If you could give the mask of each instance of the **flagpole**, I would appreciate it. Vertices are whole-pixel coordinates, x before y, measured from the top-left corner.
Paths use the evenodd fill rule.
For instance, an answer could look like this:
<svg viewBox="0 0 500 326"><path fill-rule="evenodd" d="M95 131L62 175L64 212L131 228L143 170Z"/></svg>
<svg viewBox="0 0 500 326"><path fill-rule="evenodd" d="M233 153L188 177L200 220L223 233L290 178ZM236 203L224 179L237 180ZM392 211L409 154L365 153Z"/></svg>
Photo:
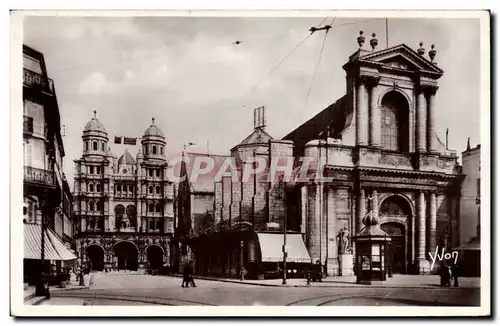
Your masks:
<svg viewBox="0 0 500 326"><path fill-rule="evenodd" d="M386 35L386 48L389 48L389 43L388 28L388 18L385 19Z"/></svg>

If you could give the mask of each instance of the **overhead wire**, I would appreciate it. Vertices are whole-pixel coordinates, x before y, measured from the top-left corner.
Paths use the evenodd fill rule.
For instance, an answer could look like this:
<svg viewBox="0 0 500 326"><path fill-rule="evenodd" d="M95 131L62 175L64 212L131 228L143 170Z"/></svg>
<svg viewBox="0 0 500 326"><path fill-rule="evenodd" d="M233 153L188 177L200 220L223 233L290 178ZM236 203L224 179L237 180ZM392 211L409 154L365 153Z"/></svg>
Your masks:
<svg viewBox="0 0 500 326"><path fill-rule="evenodd" d="M324 36L320 53L314 71L309 88L306 97L304 104L304 110L307 106L308 100L311 93L316 76L318 68L320 64L324 50L328 34L330 30L328 28L325 32L325 36ZM330 26L332 26L336 19L336 17L335 16L330 24Z"/></svg>

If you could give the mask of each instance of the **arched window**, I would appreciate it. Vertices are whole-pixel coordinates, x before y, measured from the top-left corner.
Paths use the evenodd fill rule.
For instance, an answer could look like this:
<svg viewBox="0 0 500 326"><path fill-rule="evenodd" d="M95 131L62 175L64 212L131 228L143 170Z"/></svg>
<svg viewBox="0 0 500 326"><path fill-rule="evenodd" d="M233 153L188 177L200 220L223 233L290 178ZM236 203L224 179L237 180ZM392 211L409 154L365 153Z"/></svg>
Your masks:
<svg viewBox="0 0 500 326"><path fill-rule="evenodd" d="M89 211L94 211L94 203L95 202L91 201L89 203Z"/></svg>
<svg viewBox="0 0 500 326"><path fill-rule="evenodd" d="M94 192L94 186L95 185L91 184L89 186L89 192Z"/></svg>
<svg viewBox="0 0 500 326"><path fill-rule="evenodd" d="M149 229L151 230L155 230L156 228L156 221L154 219L150 219L149 224Z"/></svg>
<svg viewBox="0 0 500 326"><path fill-rule="evenodd" d="M149 193L152 194L153 192L153 186L150 186L149 189Z"/></svg>
<svg viewBox="0 0 500 326"><path fill-rule="evenodd" d="M100 186L98 183L96 186L96 192L100 193L99 192L101 191Z"/></svg>
<svg viewBox="0 0 500 326"><path fill-rule="evenodd" d="M85 151L88 151L89 149L89 141L86 141L85 144Z"/></svg>
<svg viewBox="0 0 500 326"><path fill-rule="evenodd" d="M133 186L131 185L129 185L129 192L133 193Z"/></svg>
<svg viewBox="0 0 500 326"><path fill-rule="evenodd" d="M93 144L93 150L98 150L98 146L97 141L94 141Z"/></svg>
<svg viewBox="0 0 500 326"><path fill-rule="evenodd" d="M121 185L117 185L116 188L117 186L117 192L121 192Z"/></svg>
<svg viewBox="0 0 500 326"><path fill-rule="evenodd" d="M161 212L161 206L158 202L156 205L156 212Z"/></svg>
<svg viewBox="0 0 500 326"><path fill-rule="evenodd" d="M408 117L409 111L408 103L405 97L398 92L392 91L387 93L382 100L381 112L381 144L382 148L390 150L406 152L409 150L409 136L408 129L409 121Z"/></svg>
<svg viewBox="0 0 500 326"><path fill-rule="evenodd" d="M89 227L92 231L95 227L95 223L94 219L91 219L89 222Z"/></svg>
<svg viewBox="0 0 500 326"><path fill-rule="evenodd" d="M160 177L161 173L161 171L162 170L158 169L156 171L156 177Z"/></svg>
<svg viewBox="0 0 500 326"><path fill-rule="evenodd" d="M160 187L158 186L156 186L156 194L160 194Z"/></svg>
<svg viewBox="0 0 500 326"><path fill-rule="evenodd" d="M156 154L157 153L157 149L155 145L154 146L153 144L152 149L153 154Z"/></svg>
<svg viewBox="0 0 500 326"><path fill-rule="evenodd" d="M102 141L101 146L102 151L105 151L105 143L103 142Z"/></svg>
<svg viewBox="0 0 500 326"><path fill-rule="evenodd" d="M94 167L92 166L90 166L90 171L89 172L90 174L94 174Z"/></svg>
<svg viewBox="0 0 500 326"><path fill-rule="evenodd" d="M163 146L160 146L160 154L163 155Z"/></svg>
<svg viewBox="0 0 500 326"><path fill-rule="evenodd" d="M144 155L148 155L148 150L147 146L144 146Z"/></svg>
<svg viewBox="0 0 500 326"><path fill-rule="evenodd" d="M149 212L154 212L154 205L155 204L151 203L149 205Z"/></svg>

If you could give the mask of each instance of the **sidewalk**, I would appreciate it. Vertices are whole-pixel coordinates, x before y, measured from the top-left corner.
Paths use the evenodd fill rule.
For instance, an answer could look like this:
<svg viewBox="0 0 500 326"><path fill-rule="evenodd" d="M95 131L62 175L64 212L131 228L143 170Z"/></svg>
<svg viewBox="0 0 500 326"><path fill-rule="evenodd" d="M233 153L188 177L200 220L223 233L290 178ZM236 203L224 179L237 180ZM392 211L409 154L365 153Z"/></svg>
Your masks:
<svg viewBox="0 0 500 326"><path fill-rule="evenodd" d="M311 283L308 286L306 279L287 279L287 284L283 285L281 279L255 280L245 280L241 281L237 279L221 278L206 276L198 276L194 275L195 279L199 279L223 282L227 282L251 285L259 286L280 287L363 287L404 288L435 288L440 287L439 276L435 275L395 275L391 278L387 278L387 281L382 284L372 285L368 285L356 284L356 276L341 276L327 277L321 282ZM480 278L472 278L460 278L459 281L460 288L480 288ZM175 277L183 277L176 273Z"/></svg>
<svg viewBox="0 0 500 326"><path fill-rule="evenodd" d="M52 297L48 299L43 296L35 296L35 286L31 286L25 285L24 290L24 305L41 305L46 304L47 301L60 300L60 298L52 298ZM78 279L73 279L67 284L65 288L57 287L59 286L49 286L49 293L64 291L66 290L83 289L89 288L92 282L92 274L88 275L84 275L84 286L80 286Z"/></svg>

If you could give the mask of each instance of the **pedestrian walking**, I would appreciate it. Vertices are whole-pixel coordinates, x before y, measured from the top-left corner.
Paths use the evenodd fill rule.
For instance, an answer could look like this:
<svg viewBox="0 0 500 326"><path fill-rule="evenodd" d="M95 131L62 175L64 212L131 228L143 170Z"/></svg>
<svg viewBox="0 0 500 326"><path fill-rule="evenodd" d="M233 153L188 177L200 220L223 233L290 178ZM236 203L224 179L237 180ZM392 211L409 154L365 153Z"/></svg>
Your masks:
<svg viewBox="0 0 500 326"><path fill-rule="evenodd" d="M452 265L452 271L451 269L453 279L454 281L454 287L459 287L458 277L459 275L459 267L458 263L456 263Z"/></svg>
<svg viewBox="0 0 500 326"><path fill-rule="evenodd" d="M186 264L184 268L183 275L183 279L181 287L189 287L189 283L190 284L192 285L192 287L196 287L193 276L193 263L192 261L188 261L190 262Z"/></svg>

